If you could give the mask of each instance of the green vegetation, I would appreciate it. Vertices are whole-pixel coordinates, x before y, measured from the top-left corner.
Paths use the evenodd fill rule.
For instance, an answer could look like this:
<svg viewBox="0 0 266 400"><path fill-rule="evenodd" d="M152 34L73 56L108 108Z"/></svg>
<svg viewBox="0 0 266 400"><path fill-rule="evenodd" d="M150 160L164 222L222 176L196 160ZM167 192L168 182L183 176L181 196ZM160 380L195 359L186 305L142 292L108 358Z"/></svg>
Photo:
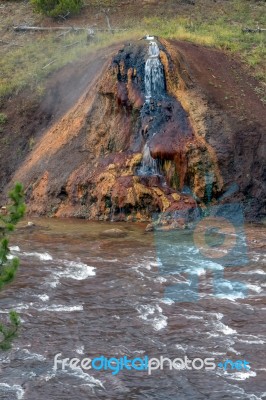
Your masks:
<svg viewBox="0 0 266 400"><path fill-rule="evenodd" d="M70 15L77 14L79 13L83 4L83 0L31 0L32 5L33 4L34 8L37 12L41 13L50 17L57 17L61 15L62 16L70 14Z"/></svg>
<svg viewBox="0 0 266 400"><path fill-rule="evenodd" d="M132 31L111 35L108 33L98 33L96 38L89 46L87 43L87 31L69 33L59 42L55 39L55 34L46 34L27 44L22 47L15 48L10 52L4 53L0 59L0 69L1 73L0 80L0 97L5 98L13 93L17 94L23 89L27 87L34 89L41 94L43 94L42 85L46 77L53 71L57 70L68 63L78 60L82 57L112 43L132 38Z"/></svg>
<svg viewBox="0 0 266 400"><path fill-rule="evenodd" d="M208 11L203 9L202 4L195 8L193 14L185 17L181 16L167 20L163 18L149 18L143 19L146 25L148 30L163 37L188 41L208 46L212 46L222 50L229 51L239 55L250 67L255 76L262 81L266 82L265 60L266 54L266 32L256 33L243 33L242 29L246 27L256 28L258 26L266 28L266 15L264 11L265 6L265 2L259 2L240 0L234 0L218 6L218 9L210 7Z"/></svg>
<svg viewBox="0 0 266 400"><path fill-rule="evenodd" d="M7 115L3 113L0 113L0 125L2 125L6 123L7 121Z"/></svg>
<svg viewBox="0 0 266 400"><path fill-rule="evenodd" d="M10 251L8 246L9 244L8 234L13 231L16 224L23 218L25 211L23 188L21 184L17 183L14 188L9 194L9 197L11 201L11 205L9 206L5 215L0 215L0 233L2 237L0 244L0 289L13 280L19 265L19 258L10 258L9 255ZM9 316L9 321L8 326L0 322L0 349L5 350L10 348L12 341L16 336L20 321L16 311L10 311Z"/></svg>
<svg viewBox="0 0 266 400"><path fill-rule="evenodd" d="M170 18L162 13L158 16L148 17L142 17L131 15L121 17L116 27L128 29L121 32L96 32L95 38L88 44L86 31L72 31L65 34L60 33L46 34L34 34L34 40L28 40L24 42L22 47L14 47L1 55L0 60L0 97L5 97L18 92L25 87L29 87L42 95L45 79L52 71L57 70L68 63L77 60L98 49L116 42L139 38L148 33L167 38L184 40L193 42L207 46L211 46L237 54L246 62L252 72L262 83L266 83L265 58L266 53L265 46L266 32L256 33L243 33L241 28L248 27L254 28L258 25L266 29L266 22L264 10L265 2L258 2L243 0L233 0L217 4L211 2L196 1L195 6L188 6L187 11ZM113 15L119 13L119 1L112 1L116 6L110 8L110 20L113 27ZM96 11L101 9L97 5L99 0L93 0L89 3L96 7ZM128 8L135 6L130 4Z"/></svg>

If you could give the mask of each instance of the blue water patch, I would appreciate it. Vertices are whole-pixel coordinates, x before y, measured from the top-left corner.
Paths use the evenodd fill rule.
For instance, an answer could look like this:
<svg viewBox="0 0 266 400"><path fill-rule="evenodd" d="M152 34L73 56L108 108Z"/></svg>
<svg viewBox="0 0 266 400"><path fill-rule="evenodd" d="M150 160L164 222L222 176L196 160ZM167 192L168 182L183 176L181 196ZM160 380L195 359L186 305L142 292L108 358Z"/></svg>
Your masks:
<svg viewBox="0 0 266 400"><path fill-rule="evenodd" d="M153 221L155 228L154 234L157 254L159 261L159 270L160 274L167 275L186 274L187 278L187 282L183 283L179 283L167 288L164 296L175 301L187 301L191 302L199 300L198 289L198 276L207 271L212 271L213 281L213 295L220 298L229 297L233 295L242 298L246 296L246 284L235 281L229 281L224 279L224 268L229 267L240 267L246 265L248 261L247 254L247 248L244 227L244 219L241 204L228 204L208 207L202 212L177 212L156 214ZM177 221L182 218L187 229L179 229L167 231L165 229L166 224L157 223L159 221Z"/></svg>

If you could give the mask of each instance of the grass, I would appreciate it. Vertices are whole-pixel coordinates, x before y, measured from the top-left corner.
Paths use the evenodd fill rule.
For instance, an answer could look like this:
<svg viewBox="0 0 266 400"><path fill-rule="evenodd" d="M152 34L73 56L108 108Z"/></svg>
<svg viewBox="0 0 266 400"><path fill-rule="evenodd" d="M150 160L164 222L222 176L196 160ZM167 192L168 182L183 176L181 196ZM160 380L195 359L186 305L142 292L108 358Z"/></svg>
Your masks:
<svg viewBox="0 0 266 400"><path fill-rule="evenodd" d="M86 33L83 32L78 34L68 34L64 41L56 42L54 34L45 35L26 45L14 49L10 52L4 54L0 60L0 97L3 98L12 94L17 94L26 87L37 90L37 93L41 95L43 92L43 88L42 84L47 76L53 71L58 69L68 63L78 60L82 57L98 49L132 36L129 32L125 35L121 33L113 35L101 33L97 34L97 40L89 45L87 43Z"/></svg>
<svg viewBox="0 0 266 400"><path fill-rule="evenodd" d="M206 17L201 14L196 18L187 17L187 18L178 17L171 20L164 20L161 18L148 18L144 20L147 29L153 33L166 38L179 39L217 48L223 50L227 50L240 55L244 62L246 62L253 70L254 75L263 82L266 83L266 72L265 68L266 50L265 44L266 40L266 32L256 33L243 33L241 28L246 27L256 28L257 24L262 27L266 28L266 15L263 11L263 4L255 5L250 2L247 3L243 0L236 0L230 3L231 11L229 15L225 12L220 15L211 14Z"/></svg>
<svg viewBox="0 0 266 400"><path fill-rule="evenodd" d="M234 0L220 4L218 9L210 6L206 14L206 8L202 9L204 3L199 1L191 10L194 15L177 15L170 19L163 16L145 17L136 22L133 18L129 20L123 19L122 27L129 27L128 31L113 34L105 33L97 33L97 39L88 45L85 32L76 33L70 33L58 39L58 32L51 34L36 35L33 40L28 41L21 47L14 47L0 57L0 97L4 98L27 87L34 89L39 94L43 94L45 78L53 71L57 70L68 63L77 60L98 49L119 41L136 39L148 33L167 38L184 40L232 52L240 55L245 62L249 65L253 74L264 84L266 83L265 58L266 53L265 46L266 32L252 34L242 32L243 27L256 27L257 23L262 27L266 28L266 23L264 10L265 2L256 2L244 0Z"/></svg>
<svg viewBox="0 0 266 400"><path fill-rule="evenodd" d="M3 113L0 113L0 125L2 125L6 123L7 121L7 115Z"/></svg>

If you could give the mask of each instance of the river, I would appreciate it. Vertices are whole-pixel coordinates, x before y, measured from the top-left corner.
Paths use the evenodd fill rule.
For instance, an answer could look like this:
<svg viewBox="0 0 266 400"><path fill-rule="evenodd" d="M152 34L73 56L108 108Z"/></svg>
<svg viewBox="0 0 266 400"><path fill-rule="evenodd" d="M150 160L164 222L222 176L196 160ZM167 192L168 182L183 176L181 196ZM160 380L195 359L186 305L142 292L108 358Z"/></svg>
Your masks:
<svg viewBox="0 0 266 400"><path fill-rule="evenodd" d="M175 301L167 296L167 287L184 281L187 270L179 270L170 274L163 271L154 233L145 233L145 224L100 223L77 220L35 219L35 227L18 228L11 241L11 253L21 259L21 265L15 281L0 293L1 320L11 308L17 310L23 323L10 351L0 353L0 398L4 400L94 399L139 400L153 399L157 400L246 399L255 400L266 399L265 376L266 309L265 298L266 284L265 247L266 227L248 224L245 229L247 245L247 264L225 268L224 274L227 280L244 282L248 293L233 292L227 296L215 296L212 291L213 273L224 269L215 263L206 270L204 262L193 271L201 283L197 301ZM247 360L252 368L248 370L225 370L218 367L210 371L203 370L173 369L154 370L150 376L146 371L128 370L124 369L115 375L110 371L85 370L68 368L54 370L54 355L62 353L61 358L110 357L163 357L176 358L215 358L215 362L228 360ZM171 244L172 248L185 255L188 266L190 259L195 260L194 247L185 235L181 235L178 242ZM126 234L119 238L106 237L103 231L113 228L120 229Z"/></svg>

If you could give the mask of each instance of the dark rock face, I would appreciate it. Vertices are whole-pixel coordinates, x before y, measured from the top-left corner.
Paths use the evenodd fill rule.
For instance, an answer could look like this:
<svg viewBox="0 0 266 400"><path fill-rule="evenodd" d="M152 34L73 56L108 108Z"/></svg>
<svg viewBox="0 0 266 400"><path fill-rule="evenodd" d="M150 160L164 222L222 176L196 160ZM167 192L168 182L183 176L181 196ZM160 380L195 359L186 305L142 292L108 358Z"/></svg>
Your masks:
<svg viewBox="0 0 266 400"><path fill-rule="evenodd" d="M160 59L163 65L166 91L153 96L149 102L145 102L145 65L148 55L148 43L144 40L137 43L127 45L116 54L96 84L93 84L77 104L43 135L33 152L16 174L15 179L23 182L27 188L28 209L30 213L41 215L71 216L103 220L150 221L153 213L178 211L188 215L196 206L196 201L203 206L207 203L214 204L218 201L246 200L249 196L256 205L255 210L262 210L262 199L257 198L257 190L236 176L235 188L228 190L233 179L229 178L231 165L237 165L237 158L244 158L251 139L247 138L247 144L243 144L239 137L240 133L234 131L226 117L222 118L214 103L209 104L204 94L190 75L189 68L183 57L175 46L165 41L158 42L160 50ZM156 164L156 172L140 174L141 166L145 160L143 150L146 146L149 161ZM258 181L261 181L261 165L247 161L245 168L251 167ZM251 204L247 214L254 216ZM259 140L256 130L252 141ZM238 146L238 154L231 146ZM183 223L179 222L178 226L185 226L185 218ZM260 217L261 211L255 216Z"/></svg>

